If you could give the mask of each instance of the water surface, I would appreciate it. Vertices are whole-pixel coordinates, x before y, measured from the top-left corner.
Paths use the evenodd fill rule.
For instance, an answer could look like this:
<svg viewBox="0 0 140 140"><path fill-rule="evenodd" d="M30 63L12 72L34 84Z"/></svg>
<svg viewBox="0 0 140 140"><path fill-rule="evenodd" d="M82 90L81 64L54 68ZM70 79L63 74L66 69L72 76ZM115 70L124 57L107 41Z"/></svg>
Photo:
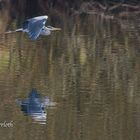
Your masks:
<svg viewBox="0 0 140 140"><path fill-rule="evenodd" d="M0 134L1 140L16 139L30 140L34 139L45 140L124 140L139 140L140 122L140 53L140 30L139 19L127 20L128 19L120 20L116 19L112 20L106 19L96 16L88 16L90 17L76 18L70 20L66 19L62 19L64 24L62 32L55 32L47 37L41 36L37 41L31 41L26 34L19 33L7 34L8 35L1 34L0 39L0 119L0 123L12 121L14 127L0 127ZM15 102L16 99L24 99L28 97L28 95L32 88L36 88L42 96L46 96L57 103L56 108L47 108L47 121L45 125L34 123L32 118L29 116L25 116ZM16 28L15 23L10 23L12 28Z"/></svg>

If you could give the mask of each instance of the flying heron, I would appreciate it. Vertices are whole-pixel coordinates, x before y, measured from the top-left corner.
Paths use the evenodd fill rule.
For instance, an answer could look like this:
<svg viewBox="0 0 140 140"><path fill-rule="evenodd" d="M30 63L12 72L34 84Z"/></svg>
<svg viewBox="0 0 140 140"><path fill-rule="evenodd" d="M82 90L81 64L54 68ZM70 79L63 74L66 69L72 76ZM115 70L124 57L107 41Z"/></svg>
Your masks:
<svg viewBox="0 0 140 140"><path fill-rule="evenodd" d="M57 28L50 26L45 26L45 24L48 18L48 16L44 15L46 16L40 16L29 19L27 19L27 20L23 22L22 26L23 27L18 29L14 32L21 32L19 31L26 32L32 40L36 40L39 36L40 35L50 35L51 33L51 31L60 30L61 30L61 28ZM6 32L9 33L11 32Z"/></svg>

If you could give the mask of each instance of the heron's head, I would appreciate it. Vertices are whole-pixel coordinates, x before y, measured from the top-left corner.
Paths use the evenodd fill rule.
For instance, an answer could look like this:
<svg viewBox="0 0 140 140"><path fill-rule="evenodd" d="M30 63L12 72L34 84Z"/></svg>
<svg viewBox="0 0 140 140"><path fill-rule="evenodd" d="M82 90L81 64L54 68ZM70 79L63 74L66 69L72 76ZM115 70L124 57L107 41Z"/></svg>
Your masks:
<svg viewBox="0 0 140 140"><path fill-rule="evenodd" d="M46 28L51 31L60 31L62 29L60 28L53 27L51 26L47 26Z"/></svg>

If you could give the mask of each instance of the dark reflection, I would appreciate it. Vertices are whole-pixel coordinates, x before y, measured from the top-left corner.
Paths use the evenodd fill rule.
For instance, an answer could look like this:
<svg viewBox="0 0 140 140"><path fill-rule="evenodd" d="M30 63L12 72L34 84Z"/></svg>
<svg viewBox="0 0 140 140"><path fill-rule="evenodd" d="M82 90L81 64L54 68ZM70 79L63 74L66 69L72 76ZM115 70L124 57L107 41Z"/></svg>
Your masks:
<svg viewBox="0 0 140 140"><path fill-rule="evenodd" d="M30 116L36 121L42 124L46 124L47 113L45 108L48 106L52 106L56 105L52 102L50 100L48 97L41 98L39 93L38 93L36 89L32 89L32 90L29 95L27 99L23 100L16 100L17 102L17 104L19 104L21 108L21 109L24 113L25 115Z"/></svg>

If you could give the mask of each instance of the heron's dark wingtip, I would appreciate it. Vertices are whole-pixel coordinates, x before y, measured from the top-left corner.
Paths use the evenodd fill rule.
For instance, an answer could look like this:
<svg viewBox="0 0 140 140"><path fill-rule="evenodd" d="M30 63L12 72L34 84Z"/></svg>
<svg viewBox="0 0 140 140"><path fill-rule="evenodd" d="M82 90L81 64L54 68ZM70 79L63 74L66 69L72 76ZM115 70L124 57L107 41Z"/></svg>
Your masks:
<svg viewBox="0 0 140 140"><path fill-rule="evenodd" d="M37 35L34 33L30 32L29 34L29 38L34 41L38 38L39 35Z"/></svg>

